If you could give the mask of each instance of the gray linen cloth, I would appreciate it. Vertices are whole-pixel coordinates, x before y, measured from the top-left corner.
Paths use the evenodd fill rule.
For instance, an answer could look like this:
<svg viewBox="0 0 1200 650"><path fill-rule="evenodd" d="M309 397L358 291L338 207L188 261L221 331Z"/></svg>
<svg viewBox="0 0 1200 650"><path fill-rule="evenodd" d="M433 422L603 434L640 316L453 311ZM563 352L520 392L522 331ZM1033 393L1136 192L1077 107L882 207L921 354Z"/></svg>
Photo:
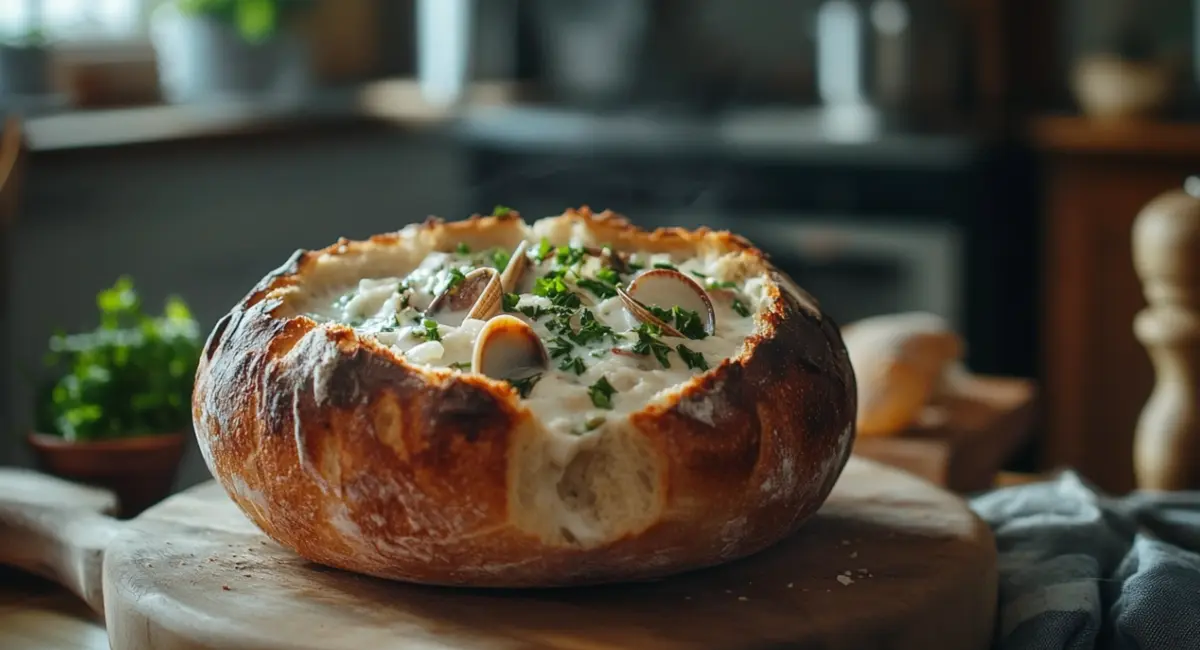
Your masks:
<svg viewBox="0 0 1200 650"><path fill-rule="evenodd" d="M1200 492L1154 494L1138 492L1119 498L1107 496L1072 472L1064 472L1051 481L988 492L970 499L973 509L993 528L999 556L999 592L996 648L1008 650L1161 649L1200 649Z"/></svg>

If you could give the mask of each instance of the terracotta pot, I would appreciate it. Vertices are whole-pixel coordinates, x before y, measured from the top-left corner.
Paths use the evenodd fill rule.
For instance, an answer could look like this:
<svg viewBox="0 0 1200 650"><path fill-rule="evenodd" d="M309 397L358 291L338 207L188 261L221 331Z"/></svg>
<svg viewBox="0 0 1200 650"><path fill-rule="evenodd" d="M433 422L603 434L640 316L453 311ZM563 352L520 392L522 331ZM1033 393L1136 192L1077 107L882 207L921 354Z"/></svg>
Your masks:
<svg viewBox="0 0 1200 650"><path fill-rule="evenodd" d="M68 441L58 436L32 432L27 439L35 453L41 471L64 479L108 489L115 493L119 500L121 517L133 517L169 495L184 452L187 435L183 433L146 436L122 439L81 442Z"/></svg>

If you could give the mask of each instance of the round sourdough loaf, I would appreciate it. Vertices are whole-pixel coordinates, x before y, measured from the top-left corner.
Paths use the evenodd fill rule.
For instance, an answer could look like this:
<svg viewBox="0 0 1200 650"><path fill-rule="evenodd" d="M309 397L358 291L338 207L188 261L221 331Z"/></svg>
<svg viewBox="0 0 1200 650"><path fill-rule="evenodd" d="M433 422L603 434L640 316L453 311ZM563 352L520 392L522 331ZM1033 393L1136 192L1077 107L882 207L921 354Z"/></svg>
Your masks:
<svg viewBox="0 0 1200 650"><path fill-rule="evenodd" d="M557 586L648 579L729 561L758 551L793 533L824 502L848 459L855 434L856 383L839 330L810 297L745 240L727 232L675 229L639 230L617 215L581 209L528 224L515 212L451 222L434 219L364 241L341 241L321 251L300 251L261 281L216 324L202 353L193 399L195 429L204 460L231 498L265 534L311 561L373 576L430 584L502 587ZM493 246L511 248L525 241L610 247L614 250L671 254L673 259L719 256L733 273L759 283L750 332L735 351L590 432L565 434L552 430L511 384L472 372L411 362L403 353L354 327L308 317L301 304L362 279L402 274L436 251Z"/></svg>

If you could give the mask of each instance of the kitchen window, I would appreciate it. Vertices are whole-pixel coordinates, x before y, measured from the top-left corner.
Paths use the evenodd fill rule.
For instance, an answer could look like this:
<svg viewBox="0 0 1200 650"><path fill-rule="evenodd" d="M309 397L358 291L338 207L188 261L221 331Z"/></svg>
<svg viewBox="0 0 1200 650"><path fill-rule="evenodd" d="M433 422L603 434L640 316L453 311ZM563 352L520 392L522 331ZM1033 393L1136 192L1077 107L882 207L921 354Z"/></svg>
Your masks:
<svg viewBox="0 0 1200 650"><path fill-rule="evenodd" d="M145 40L146 27L150 11L160 0L0 0L0 31L6 38L19 40L33 32L40 32L54 43L69 46L82 43L96 44Z"/></svg>

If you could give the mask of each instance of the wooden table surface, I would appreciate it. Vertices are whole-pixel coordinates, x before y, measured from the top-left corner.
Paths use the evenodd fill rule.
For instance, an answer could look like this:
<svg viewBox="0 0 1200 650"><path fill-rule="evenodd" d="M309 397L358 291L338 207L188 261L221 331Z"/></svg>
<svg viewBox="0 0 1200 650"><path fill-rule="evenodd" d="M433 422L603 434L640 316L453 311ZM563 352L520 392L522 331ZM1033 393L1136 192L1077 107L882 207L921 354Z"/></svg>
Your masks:
<svg viewBox="0 0 1200 650"><path fill-rule="evenodd" d="M109 646L104 625L79 599L58 586L13 570L0 567L0 647L26 650L108 650Z"/></svg>
<svg viewBox="0 0 1200 650"><path fill-rule="evenodd" d="M110 650L103 622L89 610L79 599L55 584L0 566L0 648L19 648L23 650ZM997 478L997 487L1023 484L1043 477L1006 473Z"/></svg>

